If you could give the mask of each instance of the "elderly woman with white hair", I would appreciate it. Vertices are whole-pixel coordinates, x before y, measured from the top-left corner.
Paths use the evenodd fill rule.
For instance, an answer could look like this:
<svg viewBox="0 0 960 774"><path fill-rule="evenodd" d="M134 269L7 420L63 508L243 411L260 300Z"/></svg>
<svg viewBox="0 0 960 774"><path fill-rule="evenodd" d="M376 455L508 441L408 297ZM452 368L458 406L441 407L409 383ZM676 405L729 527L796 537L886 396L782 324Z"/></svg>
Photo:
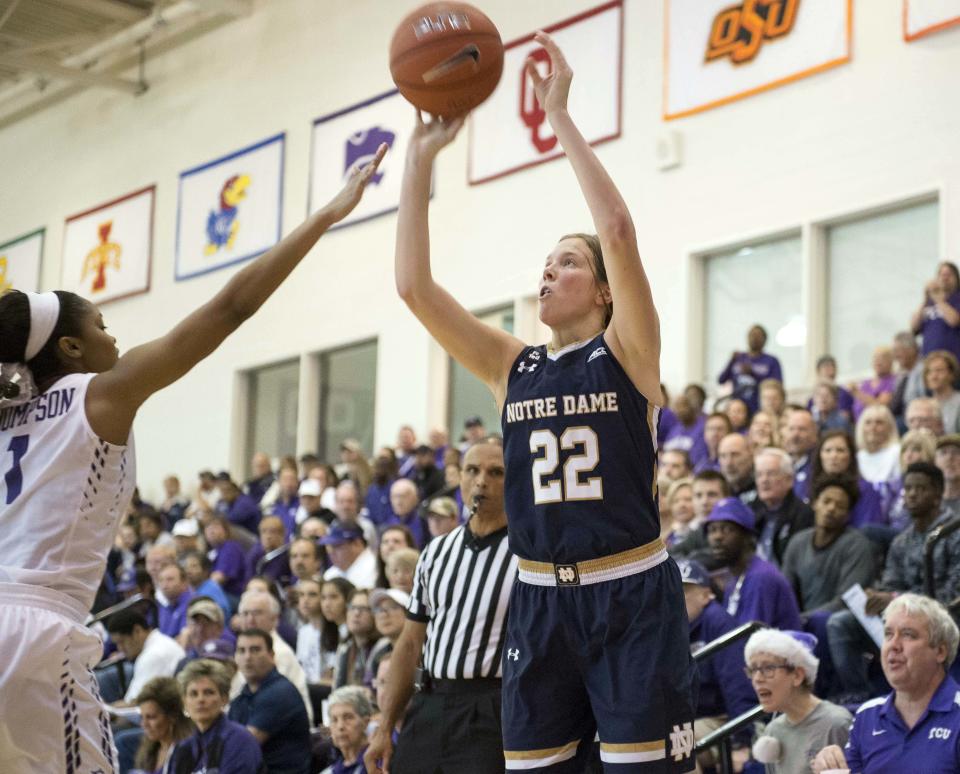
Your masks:
<svg viewBox="0 0 960 774"><path fill-rule="evenodd" d="M321 774L366 774L367 770L364 764L363 756L368 744L367 728L373 713L373 705L369 690L360 686L344 686L332 692L328 698L329 720L332 741L341 757Z"/></svg>
<svg viewBox="0 0 960 774"><path fill-rule="evenodd" d="M746 673L751 680L759 701L765 711L776 715L753 745L754 758L765 765L767 774L809 774L811 762L819 750L828 745L844 745L852 718L846 709L816 696L813 691L820 660L813 653L817 640L813 635L804 632L764 629L752 635L745 648Z"/></svg>
<svg viewBox="0 0 960 774"><path fill-rule="evenodd" d="M936 600L917 594L908 593L897 596L883 612L884 627L881 662L884 675L893 690L890 694L866 702L859 707L846 746L830 745L819 752L812 765L814 772L821 773L839 769L866 774L877 772L909 772L913 774L937 774L960 771L960 686L948 673L957 653L960 631L946 608Z"/></svg>
<svg viewBox="0 0 960 774"><path fill-rule="evenodd" d="M900 486L900 451L899 434L895 419L889 409L883 405L873 405L868 407L861 413L856 425L857 461L861 477L871 484L881 498L884 513L888 512L891 503Z"/></svg>

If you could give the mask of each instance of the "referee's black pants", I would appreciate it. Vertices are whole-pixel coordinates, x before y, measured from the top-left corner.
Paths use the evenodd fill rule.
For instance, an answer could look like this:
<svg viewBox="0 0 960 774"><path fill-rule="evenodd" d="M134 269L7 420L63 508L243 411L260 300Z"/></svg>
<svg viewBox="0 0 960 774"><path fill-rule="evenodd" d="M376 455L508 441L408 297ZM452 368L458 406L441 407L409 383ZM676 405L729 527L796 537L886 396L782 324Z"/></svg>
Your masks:
<svg viewBox="0 0 960 774"><path fill-rule="evenodd" d="M505 771L501 725L501 680L489 679L471 680L437 680L429 690L416 693L406 714L390 769L392 774L495 774Z"/></svg>

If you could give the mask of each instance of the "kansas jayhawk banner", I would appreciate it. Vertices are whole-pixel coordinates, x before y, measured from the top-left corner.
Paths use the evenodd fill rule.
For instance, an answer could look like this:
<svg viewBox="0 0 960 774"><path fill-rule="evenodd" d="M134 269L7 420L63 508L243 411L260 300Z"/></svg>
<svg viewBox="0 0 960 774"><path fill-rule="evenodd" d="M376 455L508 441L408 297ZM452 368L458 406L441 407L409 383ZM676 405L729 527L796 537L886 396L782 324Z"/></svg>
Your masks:
<svg viewBox="0 0 960 774"><path fill-rule="evenodd" d="M925 36L960 24L960 0L903 0L903 33L905 41L912 41Z"/></svg>
<svg viewBox="0 0 960 774"><path fill-rule="evenodd" d="M75 292L96 304L100 304L148 291L150 282L155 186L150 186L68 218L65 223L60 288Z"/></svg>
<svg viewBox="0 0 960 774"><path fill-rule="evenodd" d="M40 285L40 266L42 257L45 229L40 229L0 244L0 294L12 289L28 292L38 292Z"/></svg>
<svg viewBox="0 0 960 774"><path fill-rule="evenodd" d="M664 38L664 118L668 120L690 115L788 83L849 61L852 17L852 0L664 0L665 33Z"/></svg>
<svg viewBox="0 0 960 774"><path fill-rule="evenodd" d="M414 108L393 89L316 119L313 123L308 211L312 213L332 198L344 185L351 171L358 165L363 165L373 157L380 143L386 143L390 150L367 186L363 198L350 215L333 228L340 228L361 222L396 210L399 206L400 188L407 144L415 122Z"/></svg>
<svg viewBox="0 0 960 774"><path fill-rule="evenodd" d="M285 134L281 133L222 157L182 172L180 177L175 250L176 258L175 276L178 281L210 272L260 255L274 245L281 237L284 150Z"/></svg>
<svg viewBox="0 0 960 774"><path fill-rule="evenodd" d="M472 112L469 122L469 158L468 179L471 184L482 183L561 156L562 151L535 96L532 83L524 71L524 62L531 55L545 74L550 62L546 50L535 43L532 33L505 45L503 76L497 88L488 100ZM623 3L617 0L543 28L554 37L575 73L569 97L569 110L588 142L593 145L619 137L621 129L621 87L623 35Z"/></svg>

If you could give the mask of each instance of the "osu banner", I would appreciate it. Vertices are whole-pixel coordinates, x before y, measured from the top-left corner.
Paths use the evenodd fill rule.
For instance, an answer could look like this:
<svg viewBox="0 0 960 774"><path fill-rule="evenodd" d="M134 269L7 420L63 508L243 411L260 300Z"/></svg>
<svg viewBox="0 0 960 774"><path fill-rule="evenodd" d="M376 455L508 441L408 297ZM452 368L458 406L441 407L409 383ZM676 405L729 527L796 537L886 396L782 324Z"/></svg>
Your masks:
<svg viewBox="0 0 960 774"><path fill-rule="evenodd" d="M284 147L285 135L279 134L226 156L181 173L175 246L176 264L175 276L178 281L210 272L260 255L279 241L281 232Z"/></svg>
<svg viewBox="0 0 960 774"><path fill-rule="evenodd" d="M912 41L938 31L960 24L960 0L903 0L903 33L905 41Z"/></svg>
<svg viewBox="0 0 960 774"><path fill-rule="evenodd" d="M380 143L387 143L389 151L377 171L369 181L363 197L352 213L333 228L341 228L394 211L398 208L406 147L415 124L415 109L395 89L315 120L313 124L308 212L312 213L324 205L342 189L351 171L372 159Z"/></svg>
<svg viewBox="0 0 960 774"><path fill-rule="evenodd" d="M44 242L45 229L40 229L9 241L0 245L0 294L12 289L28 292L38 292L40 282L40 266Z"/></svg>
<svg viewBox="0 0 960 774"><path fill-rule="evenodd" d="M693 114L788 83L849 61L852 17L851 0L665 0L664 118L670 120Z"/></svg>
<svg viewBox="0 0 960 774"><path fill-rule="evenodd" d="M469 122L469 156L468 179L470 184L482 183L561 156L563 152L534 93L532 82L525 73L524 64L532 56L543 75L549 68L549 54L535 42L532 33L505 45L503 75L495 91L488 100L472 112ZM543 28L557 41L574 73L568 104L569 111L588 142L593 145L620 137L623 9L621 0L616 0Z"/></svg>
<svg viewBox="0 0 960 774"><path fill-rule="evenodd" d="M97 304L145 292L149 290L155 186L150 186L69 218L65 222L60 288L74 292Z"/></svg>

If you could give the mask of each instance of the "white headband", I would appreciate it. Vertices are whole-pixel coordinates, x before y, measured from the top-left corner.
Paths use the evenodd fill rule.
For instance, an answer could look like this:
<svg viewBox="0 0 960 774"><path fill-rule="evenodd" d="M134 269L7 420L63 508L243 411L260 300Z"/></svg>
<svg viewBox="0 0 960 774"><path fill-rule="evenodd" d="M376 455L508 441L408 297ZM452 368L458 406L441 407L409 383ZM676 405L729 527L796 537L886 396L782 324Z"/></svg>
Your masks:
<svg viewBox="0 0 960 774"><path fill-rule="evenodd" d="M27 292L30 310L30 330L25 350L24 361L29 362L37 355L48 341L55 328L60 312L60 302L58 296L52 292L37 293Z"/></svg>

